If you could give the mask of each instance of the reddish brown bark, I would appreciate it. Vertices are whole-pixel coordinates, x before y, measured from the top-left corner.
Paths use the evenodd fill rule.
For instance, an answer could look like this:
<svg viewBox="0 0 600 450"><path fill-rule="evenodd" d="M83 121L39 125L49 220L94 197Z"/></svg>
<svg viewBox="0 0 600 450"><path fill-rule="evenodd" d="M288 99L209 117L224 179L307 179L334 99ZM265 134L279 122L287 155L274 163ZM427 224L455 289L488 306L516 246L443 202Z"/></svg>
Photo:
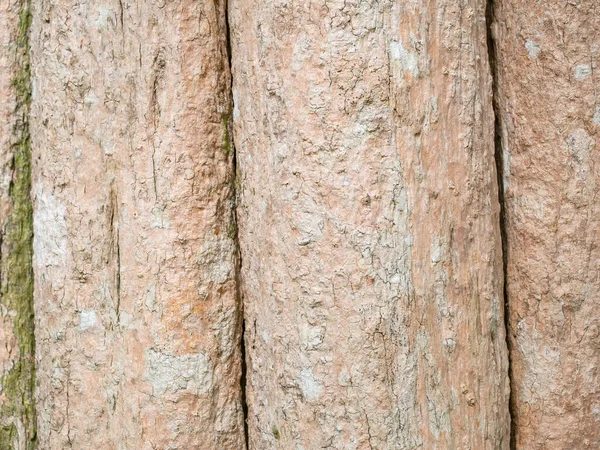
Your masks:
<svg viewBox="0 0 600 450"><path fill-rule="evenodd" d="M598 60L600 56L600 8L595 0L530 2L506 0L495 2L495 33L498 95L504 166L507 248L507 283L512 369L513 428L518 449L591 449L600 447L600 349L599 345L600 313L600 203L598 196L600 175L598 134L600 125L600 110L598 104Z"/></svg>
<svg viewBox="0 0 600 450"><path fill-rule="evenodd" d="M140 449L162 448L241 449L244 442L239 380L241 375L239 338L241 327L235 278L236 254L233 215L233 157L228 140L230 78L227 59L224 1L131 2L66 0L58 2L35 2L32 36L33 81L33 127L35 227L36 317L37 322L39 438L41 448Z"/></svg>
<svg viewBox="0 0 600 450"><path fill-rule="evenodd" d="M243 261L242 274L247 336L250 448L317 449L509 448L507 357L504 334L501 248L494 154L494 119L486 43L485 1L379 2L276 2L236 0L231 2L235 136L240 172L241 203L238 210Z"/></svg>

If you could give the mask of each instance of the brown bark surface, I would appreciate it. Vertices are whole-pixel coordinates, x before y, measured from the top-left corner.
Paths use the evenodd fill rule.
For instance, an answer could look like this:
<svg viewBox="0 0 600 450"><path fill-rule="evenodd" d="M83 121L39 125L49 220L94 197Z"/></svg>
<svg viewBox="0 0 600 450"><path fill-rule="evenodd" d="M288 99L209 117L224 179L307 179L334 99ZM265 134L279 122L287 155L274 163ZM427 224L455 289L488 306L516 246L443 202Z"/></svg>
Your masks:
<svg viewBox="0 0 600 450"><path fill-rule="evenodd" d="M498 94L502 143L507 239L507 285L512 377L512 403L516 449L600 449L600 201L598 197L600 177L599 145L600 117L598 63L600 56L600 6L596 0L528 2L516 0L495 1L495 34Z"/></svg>
<svg viewBox="0 0 600 450"><path fill-rule="evenodd" d="M9 188L12 177L11 162L14 151L12 145L14 141L13 134L13 129L15 121L16 97L13 85L13 79L16 73L16 62L15 41L18 23L18 5L16 1L2 0L0 7L1 12L0 19L0 93L1 97L0 108L0 194L0 218L3 223L10 209L11 201L9 195Z"/></svg>
<svg viewBox="0 0 600 450"><path fill-rule="evenodd" d="M224 1L94 1L35 1L32 31L33 91L32 128L34 163L35 290L39 426L40 449L242 449L244 442L240 387L241 370L239 340L241 325L237 303L235 229L233 217L233 156L229 142L230 79L227 57Z"/></svg>
<svg viewBox="0 0 600 450"><path fill-rule="evenodd" d="M235 137L240 195L239 218L248 369L249 443L250 449L507 449L509 435L507 357L503 324L501 243L494 152L494 120L486 43L485 2L477 0L359 2L344 0L328 2L232 0L230 4Z"/></svg>

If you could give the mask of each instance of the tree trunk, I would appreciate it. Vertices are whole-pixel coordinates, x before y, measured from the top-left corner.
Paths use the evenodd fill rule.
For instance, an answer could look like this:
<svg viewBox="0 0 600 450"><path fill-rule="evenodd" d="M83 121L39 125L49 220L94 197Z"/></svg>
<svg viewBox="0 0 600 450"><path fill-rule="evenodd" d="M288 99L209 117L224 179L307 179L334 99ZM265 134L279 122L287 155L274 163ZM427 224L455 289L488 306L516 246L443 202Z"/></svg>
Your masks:
<svg viewBox="0 0 600 450"><path fill-rule="evenodd" d="M434 448L507 449L509 444L507 357L504 332L501 241L494 153L494 119L486 40L485 2L477 0L415 2L328 2L322 5L298 1L269 3L247 0L231 0L234 118L240 189L240 237L248 367L249 444L251 449L379 448L392 449Z"/></svg>
<svg viewBox="0 0 600 450"><path fill-rule="evenodd" d="M28 36L30 18L27 0L0 0L0 246L0 449L29 450L35 447L35 409L33 393L35 381L34 354L35 348L33 314L32 234L32 212L30 196L31 176L31 163L28 116L31 90L29 77Z"/></svg>
<svg viewBox="0 0 600 450"><path fill-rule="evenodd" d="M598 61L600 57L600 10L596 1L561 2L554 0L539 3L507 0L494 2L496 57L505 196L507 248L507 285L511 355L513 428L518 449L600 449L600 247L600 201L598 197L600 174L598 134L600 130L600 107L598 103Z"/></svg>
<svg viewBox="0 0 600 450"><path fill-rule="evenodd" d="M237 301L235 227L233 212L233 155L229 138L230 82L224 1L134 2L35 1L32 35L33 86L32 129L34 162L35 294L39 430L39 448L149 449L162 448L240 449L244 446L243 417L240 396L240 312Z"/></svg>
<svg viewBox="0 0 600 450"><path fill-rule="evenodd" d="M597 100L600 16L596 1L440 0L190 0L162 1L0 0L0 450L66 449L343 450L551 450L600 448L600 203L598 199L600 108Z"/></svg>

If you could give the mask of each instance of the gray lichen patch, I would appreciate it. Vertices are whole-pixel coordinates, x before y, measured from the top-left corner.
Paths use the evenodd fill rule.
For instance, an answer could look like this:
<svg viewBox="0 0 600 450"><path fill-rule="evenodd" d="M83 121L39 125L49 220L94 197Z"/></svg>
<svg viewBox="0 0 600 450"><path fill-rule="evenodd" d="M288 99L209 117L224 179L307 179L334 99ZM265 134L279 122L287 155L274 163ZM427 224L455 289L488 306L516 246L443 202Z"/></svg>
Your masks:
<svg viewBox="0 0 600 450"><path fill-rule="evenodd" d="M36 267L55 266L64 265L67 257L67 237L66 210L65 206L61 204L57 198L40 187L36 191L36 212L33 225L34 227L34 237L33 244L35 251L35 261Z"/></svg>
<svg viewBox="0 0 600 450"><path fill-rule="evenodd" d="M397 73L400 78L403 78L403 72L409 72L414 77L419 76L418 56L416 52L411 51L405 48L402 41L398 40L390 43L390 57L393 69L397 69Z"/></svg>
<svg viewBox="0 0 600 450"><path fill-rule="evenodd" d="M79 328L82 332L94 327L98 322L98 318L95 310L91 309L87 309L80 313L80 319Z"/></svg>
<svg viewBox="0 0 600 450"><path fill-rule="evenodd" d="M540 47L535 41L528 39L525 44L525 47L530 58L535 59L537 59L538 56L540 51Z"/></svg>
<svg viewBox="0 0 600 450"><path fill-rule="evenodd" d="M317 400L323 389L321 382L317 379L313 373L312 368L303 368L300 374L299 381L299 385L304 398L308 400Z"/></svg>
<svg viewBox="0 0 600 450"><path fill-rule="evenodd" d="M161 396L168 393L172 394L181 391L188 391L197 394L205 394L211 392L213 385L213 368L212 363L208 357L202 353L188 354L177 356L165 354L151 349L146 352L146 370L144 376L144 380L150 383L154 389L154 395Z"/></svg>
<svg viewBox="0 0 600 450"><path fill-rule="evenodd" d="M582 81L584 80L592 74L592 69L590 65L586 64L581 64L576 66L573 70L573 72L574 76L577 81Z"/></svg>
<svg viewBox="0 0 600 450"><path fill-rule="evenodd" d="M600 127L600 107L597 106L594 114L592 119L592 123L595 125Z"/></svg>

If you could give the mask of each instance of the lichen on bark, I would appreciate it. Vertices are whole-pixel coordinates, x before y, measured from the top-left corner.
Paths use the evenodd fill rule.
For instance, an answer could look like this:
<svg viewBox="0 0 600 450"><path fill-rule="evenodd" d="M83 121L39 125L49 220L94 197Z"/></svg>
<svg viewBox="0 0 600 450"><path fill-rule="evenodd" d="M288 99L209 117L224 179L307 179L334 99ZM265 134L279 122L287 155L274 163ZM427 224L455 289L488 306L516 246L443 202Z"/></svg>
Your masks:
<svg viewBox="0 0 600 450"><path fill-rule="evenodd" d="M223 129L222 148L224 154L228 157L232 150L232 140L230 134L230 129L231 123L230 114L226 113L221 113L221 117Z"/></svg>
<svg viewBox="0 0 600 450"><path fill-rule="evenodd" d="M0 375L0 449L34 449L36 436L34 395L35 373L34 359L35 347L33 324L32 228L32 206L30 194L31 180L31 159L28 117L31 94L29 63L29 30L31 19L28 0L23 0L16 5L19 9L14 61L16 65L12 85L15 101L10 167L12 174L8 191L10 210L1 225L0 236L0 308L5 319L9 318L18 347L12 350L19 353L14 358L12 367Z"/></svg>

